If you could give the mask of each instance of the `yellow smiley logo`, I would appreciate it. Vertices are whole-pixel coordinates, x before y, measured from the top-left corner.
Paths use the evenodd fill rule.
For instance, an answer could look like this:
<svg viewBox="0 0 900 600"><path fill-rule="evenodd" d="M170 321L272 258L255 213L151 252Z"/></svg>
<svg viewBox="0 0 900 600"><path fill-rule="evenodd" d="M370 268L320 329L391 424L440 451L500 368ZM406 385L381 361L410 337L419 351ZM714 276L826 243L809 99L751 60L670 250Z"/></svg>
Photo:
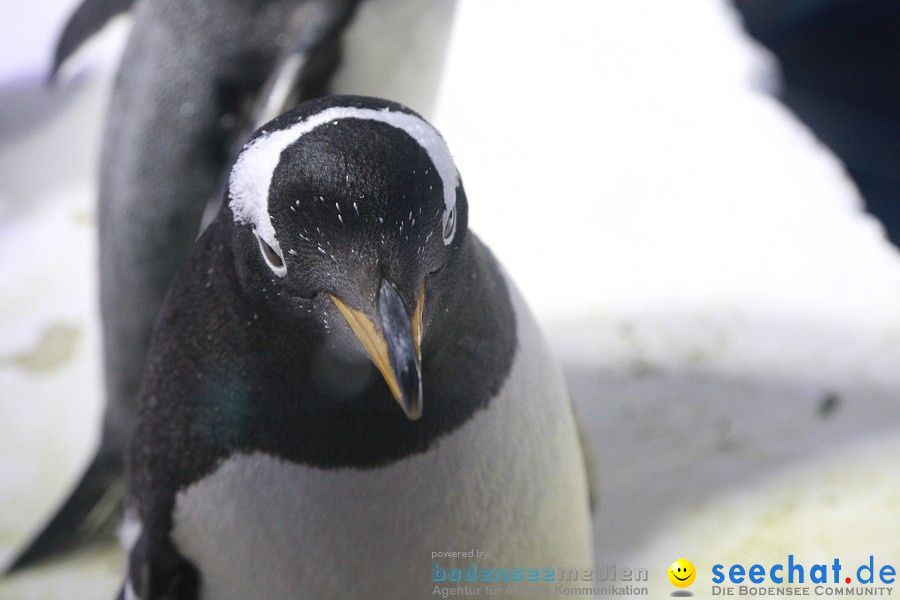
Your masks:
<svg viewBox="0 0 900 600"><path fill-rule="evenodd" d="M680 558L671 565L668 571L668 578L673 585L680 588L685 588L689 586L694 582L696 575L696 570L693 564L684 558Z"/></svg>

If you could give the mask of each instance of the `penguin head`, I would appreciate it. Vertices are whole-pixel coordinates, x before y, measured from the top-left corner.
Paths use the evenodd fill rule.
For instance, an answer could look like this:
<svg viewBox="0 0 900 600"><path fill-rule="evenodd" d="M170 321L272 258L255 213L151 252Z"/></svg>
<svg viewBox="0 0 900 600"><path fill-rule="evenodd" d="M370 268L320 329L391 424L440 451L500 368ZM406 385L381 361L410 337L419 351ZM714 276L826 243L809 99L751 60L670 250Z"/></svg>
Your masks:
<svg viewBox="0 0 900 600"><path fill-rule="evenodd" d="M422 413L421 348L426 281L456 259L467 233L467 205L463 187L448 149L439 133L412 110L390 101L356 96L336 96L305 102L259 129L243 147L229 176L227 210L234 223L233 243L239 282L246 293L262 298L287 325L310 313L311 302L328 298L328 306L336 307L384 378L393 395L410 419L417 419Z"/></svg>

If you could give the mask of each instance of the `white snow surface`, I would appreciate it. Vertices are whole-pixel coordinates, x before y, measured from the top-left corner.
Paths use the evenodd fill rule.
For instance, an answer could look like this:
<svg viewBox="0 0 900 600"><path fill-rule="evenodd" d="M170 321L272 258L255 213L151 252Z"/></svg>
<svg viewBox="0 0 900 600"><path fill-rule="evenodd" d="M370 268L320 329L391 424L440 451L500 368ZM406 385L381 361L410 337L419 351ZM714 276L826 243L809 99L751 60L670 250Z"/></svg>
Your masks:
<svg viewBox="0 0 900 600"><path fill-rule="evenodd" d="M900 523L900 261L837 160L770 93L777 85L777 66L741 32L737 18L725 0L631 0L539 2L535 0L459 0L454 13L446 1L435 11L454 15L445 64L432 105L420 88L393 80L335 90L389 95L431 118L452 151L469 199L470 225L496 252L536 312L565 367L572 393L594 447L600 484L594 539L597 564L648 568L652 595L672 592L664 571L682 555L699 568L694 594L708 597L712 564L783 562L789 553L806 562L889 563L900 555L896 532ZM102 409L94 234L94 179L102 109L111 74L107 69L100 76L76 78L53 96L0 88L0 485L0 562L7 560L65 493L92 452ZM121 573L121 554L107 548L0 582L0 598L114 597ZM406 57L415 57L420 38L407 35Z"/></svg>

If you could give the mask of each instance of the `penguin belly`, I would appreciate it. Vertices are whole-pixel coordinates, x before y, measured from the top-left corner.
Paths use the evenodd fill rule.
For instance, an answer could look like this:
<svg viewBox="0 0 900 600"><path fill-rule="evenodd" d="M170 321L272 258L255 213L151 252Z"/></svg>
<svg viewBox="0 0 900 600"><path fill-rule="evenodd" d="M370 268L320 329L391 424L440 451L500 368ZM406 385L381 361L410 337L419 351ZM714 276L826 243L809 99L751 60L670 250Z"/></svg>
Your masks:
<svg viewBox="0 0 900 600"><path fill-rule="evenodd" d="M382 467L325 469L294 463L263 453L233 453L205 478L177 493L171 537L179 550L200 572L202 598L221 600L255 598L279 599L420 598L433 596L433 564L445 569L477 563L478 568L584 568L592 566L592 532L585 469L570 402L561 372L518 293L509 285L515 311L519 341L511 373L497 396L458 429L442 437L429 450ZM485 558L433 559L432 552L465 551L473 549L487 553Z"/></svg>

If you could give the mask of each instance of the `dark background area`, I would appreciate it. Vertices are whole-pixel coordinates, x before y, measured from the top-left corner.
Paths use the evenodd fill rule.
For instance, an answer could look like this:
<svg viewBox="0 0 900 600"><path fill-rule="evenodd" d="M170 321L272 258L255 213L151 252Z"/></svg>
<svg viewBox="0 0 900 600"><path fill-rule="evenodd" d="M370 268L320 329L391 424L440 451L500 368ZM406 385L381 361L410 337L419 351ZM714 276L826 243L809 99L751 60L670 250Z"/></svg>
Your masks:
<svg viewBox="0 0 900 600"><path fill-rule="evenodd" d="M892 243L900 246L900 93L900 1L887 0L734 0L744 17L746 29L776 55L781 65L783 85L779 98L826 144L840 157L865 198L867 210L881 220Z"/></svg>

